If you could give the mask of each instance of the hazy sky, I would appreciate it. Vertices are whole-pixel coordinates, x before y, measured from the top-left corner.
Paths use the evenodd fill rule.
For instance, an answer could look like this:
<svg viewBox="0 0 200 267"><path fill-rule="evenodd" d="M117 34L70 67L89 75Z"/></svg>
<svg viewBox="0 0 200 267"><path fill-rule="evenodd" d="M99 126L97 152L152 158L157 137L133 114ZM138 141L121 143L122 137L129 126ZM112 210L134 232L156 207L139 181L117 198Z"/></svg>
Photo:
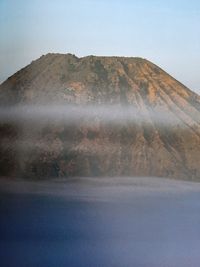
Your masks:
<svg viewBox="0 0 200 267"><path fill-rule="evenodd" d="M50 52L67 53L73 53L79 56L83 56L91 54L96 55L107 55L138 56L146 58L152 61L164 69L190 88L200 93L200 0L100 0L0 0L0 83L9 76L43 54Z"/></svg>

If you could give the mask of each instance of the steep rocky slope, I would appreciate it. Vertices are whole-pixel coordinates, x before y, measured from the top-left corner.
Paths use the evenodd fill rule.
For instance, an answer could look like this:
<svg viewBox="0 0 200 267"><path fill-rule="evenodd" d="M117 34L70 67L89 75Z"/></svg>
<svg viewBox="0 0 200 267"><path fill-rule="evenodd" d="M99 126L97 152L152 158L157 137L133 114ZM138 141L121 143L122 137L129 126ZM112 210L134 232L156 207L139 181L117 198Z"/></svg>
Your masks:
<svg viewBox="0 0 200 267"><path fill-rule="evenodd" d="M188 89L157 66L147 60L139 58L111 57L101 57L91 56L80 58L70 54L46 54L12 76L0 86L1 122L0 136L1 140L0 164L1 168L0 172L1 176L19 176L37 178L65 176L92 176L96 175L109 176L161 176L185 179L200 179L200 97Z"/></svg>

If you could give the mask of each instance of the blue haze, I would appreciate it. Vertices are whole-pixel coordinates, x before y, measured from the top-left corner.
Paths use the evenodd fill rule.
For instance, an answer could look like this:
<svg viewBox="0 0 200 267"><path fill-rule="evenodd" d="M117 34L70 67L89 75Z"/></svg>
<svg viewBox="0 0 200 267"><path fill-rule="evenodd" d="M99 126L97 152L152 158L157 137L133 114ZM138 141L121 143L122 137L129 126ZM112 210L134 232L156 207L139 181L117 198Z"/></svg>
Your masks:
<svg viewBox="0 0 200 267"><path fill-rule="evenodd" d="M84 267L88 266L121 267L159 267L163 266L178 267L199 267L200 257L199 251L200 243L200 231L199 227L200 215L199 211L200 189L199 184L188 182L174 181L158 178L118 178L88 178L63 182L43 182L39 183L23 182L15 182L14 186L10 181L1 181L0 193L0 248L1 266L14 267L41 267L45 266L50 267Z"/></svg>

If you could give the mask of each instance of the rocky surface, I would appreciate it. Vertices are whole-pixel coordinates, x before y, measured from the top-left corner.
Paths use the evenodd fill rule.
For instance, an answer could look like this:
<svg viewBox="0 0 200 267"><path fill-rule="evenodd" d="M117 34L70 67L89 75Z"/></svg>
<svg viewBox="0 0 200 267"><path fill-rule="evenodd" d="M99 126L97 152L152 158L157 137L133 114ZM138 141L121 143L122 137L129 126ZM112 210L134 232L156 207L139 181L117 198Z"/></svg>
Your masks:
<svg viewBox="0 0 200 267"><path fill-rule="evenodd" d="M180 83L157 66L145 59L139 58L111 57L101 57L91 56L80 58L70 54L48 54L38 59L9 78L0 87L1 121L0 136L1 140L0 159L0 176L35 178L79 176L147 176L168 177L193 180L200 180L200 97Z"/></svg>

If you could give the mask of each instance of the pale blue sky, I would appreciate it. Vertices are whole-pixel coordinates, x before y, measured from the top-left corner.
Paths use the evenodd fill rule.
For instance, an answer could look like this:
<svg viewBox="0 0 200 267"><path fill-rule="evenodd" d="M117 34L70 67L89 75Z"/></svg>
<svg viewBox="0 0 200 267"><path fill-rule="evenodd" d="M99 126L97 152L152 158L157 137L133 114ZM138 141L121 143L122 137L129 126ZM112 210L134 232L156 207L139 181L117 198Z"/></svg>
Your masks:
<svg viewBox="0 0 200 267"><path fill-rule="evenodd" d="M79 56L83 56L91 54L98 55L139 56L149 59L164 69L190 88L200 93L200 0L126 0L122 1L118 0L0 0L0 81L2 81L15 72L43 54L50 52L67 53L73 53Z"/></svg>

